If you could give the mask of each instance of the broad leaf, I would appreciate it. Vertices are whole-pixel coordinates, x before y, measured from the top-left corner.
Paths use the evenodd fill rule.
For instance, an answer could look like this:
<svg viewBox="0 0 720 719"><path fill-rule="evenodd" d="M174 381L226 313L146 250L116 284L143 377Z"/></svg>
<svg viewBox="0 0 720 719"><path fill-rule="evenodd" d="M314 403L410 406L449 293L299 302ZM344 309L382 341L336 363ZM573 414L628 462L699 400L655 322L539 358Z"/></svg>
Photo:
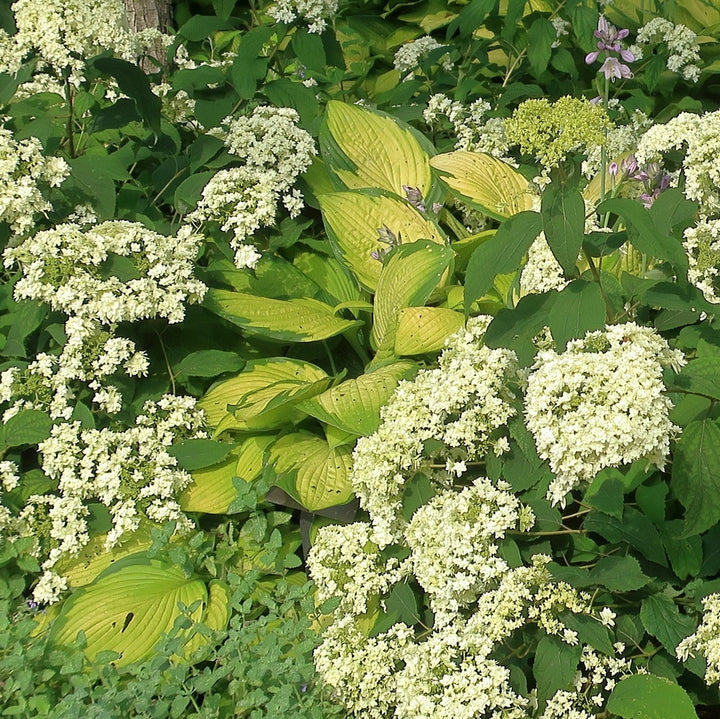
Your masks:
<svg viewBox="0 0 720 719"><path fill-rule="evenodd" d="M2 427L2 438L6 447L16 447L27 444L38 444L49 437L52 426L52 420L48 414L39 410L27 409L19 412L10 418Z"/></svg>
<svg viewBox="0 0 720 719"><path fill-rule="evenodd" d="M652 580L642 572L639 562L632 556L626 555L624 556L613 556L601 558L590 572L590 577L593 583L597 583L614 592L634 591L646 585Z"/></svg>
<svg viewBox="0 0 720 719"><path fill-rule="evenodd" d="M686 365L675 379L675 384L687 392L701 395L716 400L720 399L720 357L707 356L694 359Z"/></svg>
<svg viewBox="0 0 720 719"><path fill-rule="evenodd" d="M607 702L607 710L618 715L624 719L698 719L692 701L683 688L666 678L648 674L635 674L621 680L615 687Z"/></svg>
<svg viewBox="0 0 720 719"><path fill-rule="evenodd" d="M565 272L566 276L575 274L577 261L584 237L585 213L585 206L582 196L578 190L572 187L553 182L543 191L541 210L543 221L543 227L548 245Z"/></svg>
<svg viewBox="0 0 720 719"><path fill-rule="evenodd" d="M562 290L555 299L548 317L548 323L558 351L563 351L569 340L584 337L586 332L603 328L606 320L606 308L600 287L597 283L580 280L575 280Z"/></svg>
<svg viewBox="0 0 720 719"><path fill-rule="evenodd" d="M509 165L487 154L462 151L456 151L434 156L430 162L433 168L442 172L441 178L458 198L467 204L496 219L502 220L518 213L533 209L534 197L528 190L528 181L516 170Z"/></svg>
<svg viewBox="0 0 720 719"><path fill-rule="evenodd" d="M533 666L533 672L537 685L538 701L541 707L557 691L569 688L574 679L581 652L581 646L572 646L565 643L555 636L543 636L538 645Z"/></svg>
<svg viewBox="0 0 720 719"><path fill-rule="evenodd" d="M696 623L691 617L681 614L676 604L668 594L658 593L650 596L643 600L640 612L640 618L646 630L661 642L670 655L674 655L675 649L681 640L693 633L696 628Z"/></svg>
<svg viewBox="0 0 720 719"><path fill-rule="evenodd" d="M176 367L176 371L190 377L214 377L227 372L238 372L246 362L240 356L233 352L209 349L193 352L186 356Z"/></svg>
<svg viewBox="0 0 720 719"><path fill-rule="evenodd" d="M342 333L363 323L341 319L334 314L333 308L318 300L304 299L279 300L260 297L249 294L217 289L212 289L207 292L203 305L216 314L241 327L250 333L285 342L307 342L325 339Z"/></svg>
<svg viewBox="0 0 720 719"><path fill-rule="evenodd" d="M393 118L353 105L331 100L327 105L324 130L320 137L321 149L328 166L347 188L352 189L375 187L384 189L404 197L403 185L418 189L423 197L427 197L431 187L432 177L427 153L409 127Z"/></svg>
<svg viewBox="0 0 720 719"><path fill-rule="evenodd" d="M355 275L360 283L371 291L375 290L383 263L373 258L372 253L381 253L388 250L388 245L379 240L378 230L386 226L395 236L400 243L412 243L422 238L445 246L445 241L438 226L424 217L408 203L398 198L366 192L338 192L322 195L319 199L326 229L338 257Z"/></svg>
<svg viewBox="0 0 720 719"><path fill-rule="evenodd" d="M172 445L167 450L168 454L176 458L179 467L188 471L195 470L214 465L222 461L230 452L233 448L233 444L202 438L192 438L183 440Z"/></svg>
<svg viewBox="0 0 720 719"><path fill-rule="evenodd" d="M394 349L395 356L410 355L416 355L436 352L442 349L447 338L465 325L465 319L463 314L447 308L431 307L408 307L399 310Z"/></svg>

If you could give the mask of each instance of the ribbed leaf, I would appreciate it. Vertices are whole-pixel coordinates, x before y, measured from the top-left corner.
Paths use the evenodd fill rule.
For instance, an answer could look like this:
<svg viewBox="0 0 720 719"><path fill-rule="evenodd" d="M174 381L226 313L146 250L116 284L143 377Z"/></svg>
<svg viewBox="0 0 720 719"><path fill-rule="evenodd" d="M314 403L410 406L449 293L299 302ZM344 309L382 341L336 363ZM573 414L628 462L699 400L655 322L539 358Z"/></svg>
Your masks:
<svg viewBox="0 0 720 719"><path fill-rule="evenodd" d="M465 323L464 315L451 309L434 307L411 307L400 309L398 316L398 322L394 350L395 356L410 355L416 355L434 352L442 349L448 336L459 330Z"/></svg>
<svg viewBox="0 0 720 719"><path fill-rule="evenodd" d="M221 631L226 627L230 617L230 592L228 587L225 583L218 580L212 580L209 584L209 589L207 605L201 620L207 628L216 631ZM207 644L207 639L202 633L198 632L183 646L183 658L189 659L192 652Z"/></svg>
<svg viewBox="0 0 720 719"><path fill-rule="evenodd" d="M121 657L114 662L119 667L150 656L155 645L163 634L171 631L176 618L180 616L179 601L188 606L199 600L203 603L192 615L196 621L202 617L207 591L205 584L197 578L187 578L181 568L155 560L145 560L141 563L128 563L108 571L91 584L80 589L66 600L52 630L51 638L58 644L67 644L73 641L79 631L83 631L87 641L85 653L91 662L100 651L112 651L120 653Z"/></svg>
<svg viewBox="0 0 720 719"><path fill-rule="evenodd" d="M365 192L339 192L324 195L319 198L325 227L338 255L353 272L361 284L371 291L375 290L382 267L381 263L372 257L370 253L386 251L388 246L379 240L378 229L386 225L402 243L410 243L420 239L427 239L439 244L446 244L441 232L436 224L425 218L409 204L397 198Z"/></svg>
<svg viewBox="0 0 720 719"><path fill-rule="evenodd" d="M409 128L395 119L357 106L336 101L330 101L327 106L325 130L321 135L321 145L324 157L329 167L345 186L351 189L374 187L382 188L404 197L403 185L417 188L424 197L429 193L432 181L428 155Z"/></svg>
<svg viewBox="0 0 720 719"><path fill-rule="evenodd" d="M466 203L496 219L501 220L523 211L533 209L534 196L528 190L528 181L516 170L509 165L487 154L462 151L457 151L434 156L430 161L431 166L445 174L440 177L456 195Z"/></svg>
<svg viewBox="0 0 720 719"><path fill-rule="evenodd" d="M411 378L415 374L417 366L413 361L399 361L379 368L354 379L347 380L308 401L302 403L299 408L321 421L356 435L367 436L371 434L377 429L380 419L380 409L388 400L394 391L399 380Z"/></svg>
<svg viewBox="0 0 720 719"><path fill-rule="evenodd" d="M260 297L249 294L217 289L210 289L204 301L204 306L215 313L251 333L286 342L305 342L321 340L339 334L361 323L342 319L333 314L333 308L322 302L312 299L301 299L279 300Z"/></svg>
<svg viewBox="0 0 720 719"><path fill-rule="evenodd" d="M409 245L403 245L394 249L385 263L378 281L374 302L373 323L371 341L380 354L393 351L398 322L398 313L401 308L424 305L441 280L442 276L452 261L455 253L448 247L443 247L432 242L420 240Z"/></svg>
<svg viewBox="0 0 720 719"><path fill-rule="evenodd" d="M309 434L297 433L281 437L271 448L270 460L274 462L274 469L277 475L276 484L310 511L316 511L330 507L347 503L352 497L352 487L349 477L352 461L351 449L346 446L332 448L325 440Z"/></svg>

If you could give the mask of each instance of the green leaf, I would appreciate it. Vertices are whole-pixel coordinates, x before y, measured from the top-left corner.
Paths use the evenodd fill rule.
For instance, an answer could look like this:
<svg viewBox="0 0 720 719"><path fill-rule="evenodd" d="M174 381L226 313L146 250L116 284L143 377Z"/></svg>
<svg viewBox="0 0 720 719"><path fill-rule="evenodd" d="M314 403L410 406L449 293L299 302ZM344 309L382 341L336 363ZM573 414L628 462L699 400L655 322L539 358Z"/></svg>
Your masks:
<svg viewBox="0 0 720 719"><path fill-rule="evenodd" d="M711 419L693 421L685 427L675 450L671 479L671 488L686 510L684 536L699 534L716 524L720 519L720 429Z"/></svg>
<svg viewBox="0 0 720 719"><path fill-rule="evenodd" d="M586 492L584 499L585 503L603 513L612 516L619 520L622 518L624 503L624 485L622 480L617 477L609 476L605 473L600 473L593 481Z"/></svg>
<svg viewBox="0 0 720 719"><path fill-rule="evenodd" d="M675 385L687 392L698 394L714 399L720 399L720 357L708 356L691 360L675 379Z"/></svg>
<svg viewBox="0 0 720 719"><path fill-rule="evenodd" d="M565 626L573 631L577 632L579 643L583 645L589 645L609 656L615 656L616 654L607 628L601 624L598 620L593 617L586 614L574 614L570 612L561 614L560 619Z"/></svg>
<svg viewBox="0 0 720 719"><path fill-rule="evenodd" d="M607 710L627 719L698 719L692 701L683 688L668 679L648 674L637 674L625 678L616 685L607 701Z"/></svg>
<svg viewBox="0 0 720 719"><path fill-rule="evenodd" d="M664 545L673 570L678 577L683 580L699 575L703 562L703 549L701 536L697 535L686 537L681 536L684 529L684 523L680 520L674 520L664 523L661 533Z"/></svg>
<svg viewBox="0 0 720 719"><path fill-rule="evenodd" d="M410 379L416 372L417 366L414 362L400 361L382 367L353 379L347 380L310 399L299 404L298 408L319 420L356 435L368 436L376 430L380 422L380 409L391 397L400 379Z"/></svg>
<svg viewBox="0 0 720 719"><path fill-rule="evenodd" d="M193 15L179 29L177 33L188 40L195 42L204 40L220 30L225 29L228 25L227 18L213 16Z"/></svg>
<svg viewBox="0 0 720 719"><path fill-rule="evenodd" d="M557 691L569 688L575 676L582 649L580 645L572 646L565 643L555 636L543 636L538 645L533 665L533 672L537 685L537 696L540 707Z"/></svg>
<svg viewBox="0 0 720 719"><path fill-rule="evenodd" d="M412 626L422 621L418 608L417 598L415 594L408 584L404 583L398 583L392 589L385 600L386 610L389 614L395 613L397 620Z"/></svg>
<svg viewBox="0 0 720 719"><path fill-rule="evenodd" d="M326 72L327 62L325 50L322 38L316 33L311 33L304 29L298 28L293 35L291 43L293 49L296 54L298 59L306 68L324 73Z"/></svg>
<svg viewBox="0 0 720 719"><path fill-rule="evenodd" d="M496 275L508 273L518 269L522 259L526 254L531 244L543 229L541 216L538 212L526 211L512 216L503 223L493 237L476 249L470 258L466 272L465 299L466 315L475 300L482 298L492 286Z"/></svg>
<svg viewBox="0 0 720 719"><path fill-rule="evenodd" d="M27 444L32 445L38 444L49 437L52 426L52 420L48 414L39 410L22 410L9 419L3 426L3 439L6 447L16 447Z"/></svg>
<svg viewBox="0 0 720 719"><path fill-rule="evenodd" d="M377 285L374 301L373 323L371 337L371 343L379 353L392 353L394 346L398 323L399 309L424 305L440 282L443 275L452 261L454 254L451 248L442 246L427 240L419 240L411 244L404 244L393 249L383 266Z"/></svg>
<svg viewBox="0 0 720 719"><path fill-rule="evenodd" d="M586 332L603 328L606 320L606 308L601 289L597 283L583 280L574 280L557 295L554 301L548 317L548 323L558 351L563 351L568 341L572 339L585 337Z"/></svg>
<svg viewBox="0 0 720 719"><path fill-rule="evenodd" d="M332 171L348 189L373 188L383 188L401 197L405 196L403 184L418 189L426 200L433 182L427 153L409 127L396 119L350 104L332 100L327 103L325 123L320 135L320 143L323 157Z"/></svg>
<svg viewBox="0 0 720 719"><path fill-rule="evenodd" d="M698 209L698 203L686 199L681 188L667 188L657 197L650 208L650 215L656 227L673 231L679 226L683 229L693 223Z"/></svg>
<svg viewBox="0 0 720 719"><path fill-rule="evenodd" d="M528 31L527 45L529 62L534 73L537 76L543 73L547 68L552 52L552 45L556 40L557 34L553 25L546 17L538 17L531 25Z"/></svg>
<svg viewBox="0 0 720 719"><path fill-rule="evenodd" d="M212 0L213 7L217 16L223 20L227 20L230 16L236 4L237 0Z"/></svg>
<svg viewBox="0 0 720 719"><path fill-rule="evenodd" d="M498 0L472 0L469 4L464 7L459 14L448 26L448 39L459 29L461 37L466 37L472 34L477 28L482 27L486 18L498 5Z"/></svg>
<svg viewBox="0 0 720 719"><path fill-rule="evenodd" d="M227 372L237 372L244 366L245 360L235 353L221 350L201 350L188 354L175 368L176 372L190 377L214 377Z"/></svg>
<svg viewBox="0 0 720 719"><path fill-rule="evenodd" d="M168 454L176 458L180 467L188 471L194 470L214 465L222 461L230 452L233 448L232 444L209 439L198 438L183 440L170 446L167 450Z"/></svg>
<svg viewBox="0 0 720 719"><path fill-rule="evenodd" d="M592 582L600 585L613 592L624 592L637 590L647 585L652 580L642 572L639 562L632 556L626 555L624 556L612 556L601 558L590 572L590 578Z"/></svg>
<svg viewBox="0 0 720 719"><path fill-rule="evenodd" d="M680 641L694 632L696 627L696 622L689 616L680 614L678 607L671 597L664 593L656 593L643 600L640 612L640 618L646 630L658 639L669 653L674 656L675 650Z"/></svg>
<svg viewBox="0 0 720 719"><path fill-rule="evenodd" d="M260 297L249 294L217 289L209 289L202 304L211 311L251 333L286 342L308 342L322 340L342 333L364 323L357 321L345 320L336 316L332 308L324 303L313 299L301 299L279 300Z"/></svg>
<svg viewBox="0 0 720 719"><path fill-rule="evenodd" d="M543 192L541 203L541 211L543 222L543 227L548 245L567 275L572 275L576 273L576 264L584 237L585 213L585 207L582 195L576 188L558 183L551 182Z"/></svg>
<svg viewBox="0 0 720 719"><path fill-rule="evenodd" d="M70 176L63 185L63 190L76 190L83 196L77 200L83 199L91 204L100 219L113 219L115 215L116 199L116 190L114 180L103 162L104 156L93 155L88 153L79 157L71 158L68 162L71 168Z"/></svg>
<svg viewBox="0 0 720 719"><path fill-rule="evenodd" d="M216 174L215 171L204 171L192 175L181 182L174 191L173 200L173 204L178 212L183 215L195 209L202 195L203 190L211 178Z"/></svg>
<svg viewBox="0 0 720 719"><path fill-rule="evenodd" d="M119 652L120 657L113 662L117 666L124 666L151 656L153 648L163 635L170 633L176 620L181 614L178 603L189 606L199 602L192 616L197 621L202 619L208 596L206 585L198 578L187 578L181 568L155 560L142 559L134 561L125 559L104 572L92 583L79 589L64 602L59 616L52 625L50 638L55 644L64 645L74 641L79 630L84 633L86 640L85 654L90 661L94 661L98 653L105 651Z"/></svg>

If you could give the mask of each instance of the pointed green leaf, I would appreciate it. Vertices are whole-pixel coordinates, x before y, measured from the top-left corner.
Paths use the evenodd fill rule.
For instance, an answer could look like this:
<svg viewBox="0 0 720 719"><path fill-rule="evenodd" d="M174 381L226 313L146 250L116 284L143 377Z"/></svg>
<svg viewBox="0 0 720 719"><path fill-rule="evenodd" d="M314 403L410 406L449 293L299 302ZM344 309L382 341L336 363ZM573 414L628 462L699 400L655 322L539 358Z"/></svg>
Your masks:
<svg viewBox="0 0 720 719"><path fill-rule="evenodd" d="M456 151L434 156L430 162L433 168L442 172L441 179L457 197L470 206L498 220L502 220L524 211L532 210L535 198L528 190L528 181L516 170L509 165L488 154L462 151Z"/></svg>
<svg viewBox="0 0 720 719"><path fill-rule="evenodd" d="M380 408L390 399L400 379L408 379L415 375L417 366L414 362L400 361L379 368L354 379L347 380L308 401L301 403L299 408L321 421L356 435L368 436L376 430L380 421Z"/></svg>
<svg viewBox="0 0 720 719"><path fill-rule="evenodd" d="M696 628L696 622L689 616L681 614L676 604L668 594L658 593L650 596L643 600L640 612L640 617L646 631L657 638L663 645L670 655L674 655L676 648L680 641L694 632Z"/></svg>
<svg viewBox="0 0 720 719"><path fill-rule="evenodd" d="M572 339L585 337L586 332L603 328L606 320L606 308L601 289L597 283L580 280L574 280L557 295L549 314L547 321L558 350L563 352L568 341Z"/></svg>
<svg viewBox="0 0 720 719"><path fill-rule="evenodd" d="M671 485L674 493L686 509L685 522L685 536L701 533L716 524L720 519L720 430L713 420L693 420L684 430L677 444L672 468Z"/></svg>
<svg viewBox="0 0 720 719"><path fill-rule="evenodd" d="M589 645L595 649L602 652L607 655L614 657L616 653L614 648L607 628L604 626L595 618L586 614L574 614L570 612L566 612L560 616L562 623L569 629L574 630L578 635L578 640L581 645Z"/></svg>
<svg viewBox="0 0 720 719"><path fill-rule="evenodd" d="M642 572L639 562L632 556L626 555L624 556L614 556L601 558L591 570L590 575L592 583L599 584L613 592L619 592L634 591L646 585L652 580Z"/></svg>
<svg viewBox="0 0 720 719"><path fill-rule="evenodd" d="M181 441L170 446L167 450L169 454L177 459L179 467L188 471L194 470L214 465L222 461L230 452L233 448L233 444L202 438L192 438Z"/></svg>
<svg viewBox="0 0 720 719"><path fill-rule="evenodd" d="M398 313L401 308L424 305L440 282L443 275L452 261L454 254L451 248L441 246L426 240L421 240L394 248L384 264L382 272L378 280L374 302L373 324L370 343L380 352L392 353L398 324Z"/></svg>
<svg viewBox="0 0 720 719"><path fill-rule="evenodd" d="M307 342L325 339L342 333L361 324L360 322L345 320L334 315L333 308L318 300L306 299L276 300L248 294L216 289L210 289L205 298L203 305L215 313L251 333L286 342Z"/></svg>
<svg viewBox="0 0 720 719"><path fill-rule="evenodd" d="M635 674L621 680L615 687L607 702L607 710L618 715L624 719L698 719L692 701L683 688L666 678L648 674Z"/></svg>
<svg viewBox="0 0 720 719"><path fill-rule="evenodd" d="M585 206L581 193L575 188L553 182L547 186L542 195L541 212L543 220L543 227L548 245L567 275L575 275L578 256L583 242L585 221Z"/></svg>
<svg viewBox="0 0 720 719"><path fill-rule="evenodd" d="M383 264L372 257L371 253L385 252L389 246L379 240L378 229L385 226L403 243L411 243L421 239L430 240L440 245L446 244L438 225L424 217L408 203L398 198L366 192L338 192L322 195L319 199L326 229L338 257L355 275L360 283L371 291L375 290Z"/></svg>
<svg viewBox="0 0 720 719"><path fill-rule="evenodd" d="M52 426L52 420L48 414L39 410L28 409L20 411L9 419L2 427L2 434L6 447L16 447L27 444L38 444L49 437Z"/></svg>
<svg viewBox="0 0 720 719"><path fill-rule="evenodd" d="M186 356L175 368L178 374L182 373L189 377L214 377L227 372L238 372L246 362L237 353L211 349L193 352Z"/></svg>
<svg viewBox="0 0 720 719"><path fill-rule="evenodd" d="M407 355L414 355L437 352L442 349L447 338L465 325L465 319L463 314L447 308L429 307L411 307L400 309L398 317L397 332L395 338L394 354L398 356Z"/></svg>
<svg viewBox="0 0 720 719"><path fill-rule="evenodd" d="M675 379L675 384L687 392L698 394L713 399L720 399L720 357L707 356L694 359L689 362Z"/></svg>
<svg viewBox="0 0 720 719"><path fill-rule="evenodd" d="M552 48L557 39L557 34L553 25L546 17L540 17L533 21L528 31L528 59L535 75L538 76L546 70L552 53Z"/></svg>
<svg viewBox="0 0 720 719"><path fill-rule="evenodd" d="M354 189L373 187L385 189L401 197L405 196L403 185L417 188L425 198L431 189L432 177L427 154L410 128L396 119L353 105L331 100L327 105L325 124L320 140L323 156L329 167L347 188Z"/></svg>
<svg viewBox="0 0 720 719"><path fill-rule="evenodd" d="M476 249L470 258L466 272L465 301L466 314L474 301L483 297L492 286L496 275L508 273L518 269L531 244L543 229L541 216L538 212L525 211L511 217L502 224L493 237Z"/></svg>
<svg viewBox="0 0 720 719"><path fill-rule="evenodd" d="M570 688L574 678L582 649L580 645L572 646L565 643L555 636L543 636L538 645L533 666L533 672L537 685L538 701L541 707L556 691Z"/></svg>
<svg viewBox="0 0 720 719"><path fill-rule="evenodd" d="M200 600L201 604L192 616L198 621L202 616L207 596L206 584L196 578L187 578L181 568L155 560L145 560L141 563L131 562L108 570L90 584L78 590L65 601L51 631L51 639L58 644L67 644L73 641L79 631L83 631L88 642L84 652L91 662L103 650L117 652L122 656L114 662L116 666L123 666L149 657L155 645L164 633L170 633L177 617L181 614L178 603L189 606Z"/></svg>

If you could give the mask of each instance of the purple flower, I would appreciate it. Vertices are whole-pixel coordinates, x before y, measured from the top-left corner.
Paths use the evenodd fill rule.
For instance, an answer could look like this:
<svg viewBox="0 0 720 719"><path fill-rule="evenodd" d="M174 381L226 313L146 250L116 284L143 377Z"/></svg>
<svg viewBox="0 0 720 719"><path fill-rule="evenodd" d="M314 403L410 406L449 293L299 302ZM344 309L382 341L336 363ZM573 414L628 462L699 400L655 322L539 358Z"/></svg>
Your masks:
<svg viewBox="0 0 720 719"><path fill-rule="evenodd" d="M419 189L415 187L411 187L407 185L403 185L402 188L405 193L407 200L423 214L426 212L426 207L423 201L422 195Z"/></svg>
<svg viewBox="0 0 720 719"><path fill-rule="evenodd" d="M624 78L632 77L632 73L629 67L621 62L617 56L625 62L632 62L636 59L632 52L623 48L619 41L624 39L630 34L628 29L618 29L608 22L604 16L600 16L597 29L593 35L598 38L597 49L587 54L585 60L586 64L591 64L597 61L600 57L604 57L604 62L600 69L607 79Z"/></svg>
<svg viewBox="0 0 720 719"><path fill-rule="evenodd" d="M616 57L608 56L600 68L600 72L604 74L606 78L610 79L614 82L614 78L629 78L633 76L633 74L628 65L621 63Z"/></svg>

